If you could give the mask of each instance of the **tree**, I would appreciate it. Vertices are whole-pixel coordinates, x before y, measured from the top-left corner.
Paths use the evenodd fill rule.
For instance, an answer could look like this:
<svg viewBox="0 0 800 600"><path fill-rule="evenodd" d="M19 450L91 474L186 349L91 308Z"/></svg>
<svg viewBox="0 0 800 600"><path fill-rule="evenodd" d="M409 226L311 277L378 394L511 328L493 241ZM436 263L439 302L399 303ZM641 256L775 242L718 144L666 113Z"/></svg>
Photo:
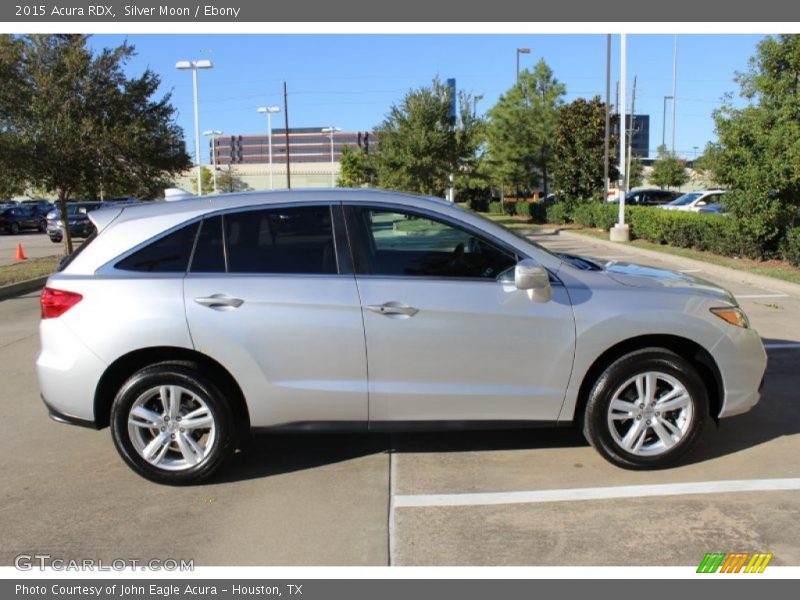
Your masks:
<svg viewBox="0 0 800 600"><path fill-rule="evenodd" d="M571 205L583 201L601 197L605 186L604 174L605 105L597 96L590 100L580 98L558 108L553 139L553 173L555 189ZM615 152L617 143L612 139L610 143L609 176L613 181L617 176Z"/></svg>
<svg viewBox="0 0 800 600"><path fill-rule="evenodd" d="M377 185L377 169L375 164L374 155L371 155L362 148L351 149L350 146L344 146L340 162L340 174L337 183L338 187L347 187L351 188L362 187L371 187Z"/></svg>
<svg viewBox="0 0 800 600"><path fill-rule="evenodd" d="M684 162L678 159L674 153L667 150L666 146L660 145L657 151L657 158L653 164L651 173L649 178L652 183L662 188L679 187L685 184L689 179Z"/></svg>
<svg viewBox="0 0 800 600"><path fill-rule="evenodd" d="M493 180L504 189L512 189L518 195L529 195L541 182L545 196L548 192L548 173L553 162L551 144L555 126L557 109L563 102L563 97L566 92L565 86L555 79L552 70L540 59L533 71L525 70L520 73L518 80L513 87L500 97L497 103L489 112L486 130L489 167Z"/></svg>
<svg viewBox="0 0 800 600"><path fill-rule="evenodd" d="M725 105L714 113L718 141L707 150L709 167L715 180L729 188L732 192L725 195L724 202L732 214L741 220L743 233L767 255L775 252L785 229L800 205L800 82L800 36L787 34L767 38L758 43L756 55L751 58L748 71L735 77L740 86L740 94L749 104L741 109L734 108L729 97Z"/></svg>
<svg viewBox="0 0 800 600"><path fill-rule="evenodd" d="M213 180L213 174L210 168L206 166L201 166L201 189L203 195L213 193L214 189ZM190 179L190 193L197 194L197 177L196 172L192 171L195 173ZM220 187L218 182L218 189Z"/></svg>
<svg viewBox="0 0 800 600"><path fill-rule="evenodd" d="M98 195L100 190L124 191L144 198L153 197L176 174L185 170L190 164L185 148L182 130L173 121L174 111L168 94L159 99L153 99L161 80L149 69L137 77L127 77L123 66L134 54L134 48L126 43L94 55L88 47L85 35L33 35L21 37L2 35L0 42L0 168L21 171L20 175L28 184L51 190L57 194L64 219L66 214L66 202L77 193ZM65 245L68 253L72 251L72 239L66 230Z"/></svg>
<svg viewBox="0 0 800 600"><path fill-rule="evenodd" d="M644 165L639 157L632 157L630 161L629 176L629 188L635 188L643 185L644 181Z"/></svg>
<svg viewBox="0 0 800 600"><path fill-rule="evenodd" d="M230 163L228 163L224 168L220 169L217 175L217 185L219 193L232 193L246 191L251 189L249 185L240 177L234 172Z"/></svg>
<svg viewBox="0 0 800 600"><path fill-rule="evenodd" d="M379 187L389 188L435 196L443 196L451 174L457 174L470 165L474 159L473 153L478 144L474 143L472 137L480 130L473 110L474 102L471 95L461 92L458 97L459 115L454 121L450 116L450 89L437 78L430 85L408 92L401 102L392 106L384 121L375 129L378 145L377 169Z"/></svg>

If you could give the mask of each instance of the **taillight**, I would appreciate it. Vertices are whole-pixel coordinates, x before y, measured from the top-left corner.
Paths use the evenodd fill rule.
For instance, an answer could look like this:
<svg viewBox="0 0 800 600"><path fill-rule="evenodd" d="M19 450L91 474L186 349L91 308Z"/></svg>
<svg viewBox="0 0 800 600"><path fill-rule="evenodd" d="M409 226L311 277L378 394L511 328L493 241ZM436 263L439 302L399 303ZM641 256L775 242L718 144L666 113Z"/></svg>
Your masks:
<svg viewBox="0 0 800 600"><path fill-rule="evenodd" d="M67 291L45 287L42 291L40 296L41 314L41 319L55 318L59 317L83 299L82 295L74 292Z"/></svg>

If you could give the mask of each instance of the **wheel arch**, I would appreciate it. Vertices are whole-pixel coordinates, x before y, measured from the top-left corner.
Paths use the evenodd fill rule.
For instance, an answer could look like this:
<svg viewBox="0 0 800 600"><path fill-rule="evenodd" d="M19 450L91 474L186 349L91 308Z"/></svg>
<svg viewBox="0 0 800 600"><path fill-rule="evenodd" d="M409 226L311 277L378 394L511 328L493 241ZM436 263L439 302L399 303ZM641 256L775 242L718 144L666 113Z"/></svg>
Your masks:
<svg viewBox="0 0 800 600"><path fill-rule="evenodd" d="M111 407L118 390L129 377L141 369L150 365L167 362L190 363L191 367L213 380L229 400L235 416L239 433L243 434L249 431L250 426L249 413L243 392L234 378L225 367L210 357L194 350L179 347L159 346L135 350L118 358L108 366L99 381L95 391L94 402L95 425L99 429L109 426Z"/></svg>
<svg viewBox="0 0 800 600"><path fill-rule="evenodd" d="M619 342L606 350L598 356L584 375L579 390L574 416L574 420L580 424L593 385L608 366L621 357L632 352L646 348L663 348L674 352L690 362L697 370L708 390L709 410L711 416L718 424L718 418L724 402L724 387L720 370L714 359L708 351L696 342L680 336L665 334L654 334L634 337Z"/></svg>

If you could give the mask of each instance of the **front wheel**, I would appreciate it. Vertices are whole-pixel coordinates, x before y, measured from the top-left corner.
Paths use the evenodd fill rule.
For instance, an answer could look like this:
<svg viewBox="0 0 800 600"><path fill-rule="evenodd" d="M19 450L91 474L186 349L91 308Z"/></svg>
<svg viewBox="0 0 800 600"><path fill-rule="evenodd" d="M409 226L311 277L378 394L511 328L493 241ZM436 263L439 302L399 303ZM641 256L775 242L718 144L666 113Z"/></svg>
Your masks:
<svg viewBox="0 0 800 600"><path fill-rule="evenodd" d="M618 466L631 469L661 468L675 463L689 451L701 432L708 409L708 394L705 384L691 363L667 349L649 348L630 353L613 362L599 378L591 390L583 421L584 435L603 457Z"/></svg>
<svg viewBox="0 0 800 600"><path fill-rule="evenodd" d="M9 228L12 235L16 235L20 233L20 228L18 223L12 223Z"/></svg>
<svg viewBox="0 0 800 600"><path fill-rule="evenodd" d="M172 363L161 363L138 371L121 388L112 405L111 418L112 437L118 451L127 464L140 475L154 482L175 485L194 484L206 479L230 457L235 449L235 423L232 412L223 394L213 382L192 369Z"/></svg>

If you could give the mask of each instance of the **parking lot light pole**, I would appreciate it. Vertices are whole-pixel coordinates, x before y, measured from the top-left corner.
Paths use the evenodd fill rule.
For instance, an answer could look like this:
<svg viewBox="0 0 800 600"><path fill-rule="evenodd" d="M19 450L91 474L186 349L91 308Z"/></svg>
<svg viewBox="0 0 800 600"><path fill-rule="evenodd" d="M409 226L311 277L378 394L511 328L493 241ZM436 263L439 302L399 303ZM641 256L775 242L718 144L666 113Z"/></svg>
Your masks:
<svg viewBox="0 0 800 600"><path fill-rule="evenodd" d="M630 240L630 228L625 222L625 205L626 157L626 140L627 128L626 101L626 34L622 33L620 37L620 82L619 87L620 91L619 106L620 115L619 120L619 155L618 194L619 201L618 222L610 231L610 241L626 242Z"/></svg>
<svg viewBox="0 0 800 600"><path fill-rule="evenodd" d="M269 189L274 190L273 171L272 133L271 118L272 114L280 112L280 108L277 106L263 106L257 108L257 113L267 114L268 149L269 161Z"/></svg>
<svg viewBox="0 0 800 600"><path fill-rule="evenodd" d="M213 183L214 195L218 194L217 177L216 143L216 136L222 135L224 133L220 130L207 130L203 132L203 136L210 136L211 138L212 151L211 154L212 159L213 175Z"/></svg>
<svg viewBox="0 0 800 600"><path fill-rule="evenodd" d="M531 48L516 48L516 81L520 80L519 79L520 65L520 54L531 54Z"/></svg>
<svg viewBox="0 0 800 600"><path fill-rule="evenodd" d="M341 128L332 126L331 127L327 127L320 130L324 133L328 133L330 137L330 145L331 167L331 188L335 188L335 181L334 158L334 146L333 148L334 140L334 133L341 131Z"/></svg>
<svg viewBox="0 0 800 600"><path fill-rule="evenodd" d="M198 90L197 73L198 69L209 69L214 66L210 60L204 59L205 60L190 61L184 60L176 62L176 68L180 70L192 70L193 88L194 118L195 136L195 154L197 174L197 192L198 196L202 195L202 164L200 153L199 111L198 102Z"/></svg>

